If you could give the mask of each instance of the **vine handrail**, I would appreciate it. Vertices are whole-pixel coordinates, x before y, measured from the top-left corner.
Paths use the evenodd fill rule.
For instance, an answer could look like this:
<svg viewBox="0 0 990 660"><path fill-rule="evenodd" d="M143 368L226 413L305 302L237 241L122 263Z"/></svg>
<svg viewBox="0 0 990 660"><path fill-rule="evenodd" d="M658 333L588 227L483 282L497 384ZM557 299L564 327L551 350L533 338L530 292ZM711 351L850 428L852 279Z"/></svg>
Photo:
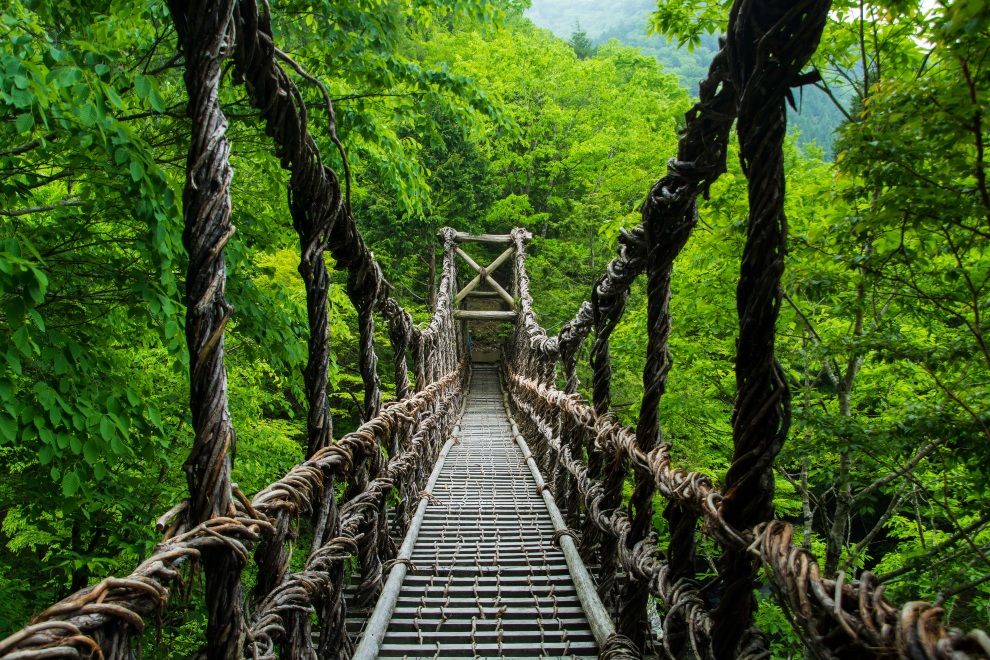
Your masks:
<svg viewBox="0 0 990 660"><path fill-rule="evenodd" d="M517 236L517 282L522 306L504 375L511 398L535 443L544 473L556 473L556 490L567 504L569 520L584 521L582 551L586 563L600 563L600 595L611 607L624 637L605 650L616 657L650 650L646 609L648 594L659 598L665 611L662 650L671 657L769 658L768 640L752 623L756 570L766 567L774 593L813 656L949 658L990 655L990 638L980 630L968 634L941 625L941 607L916 600L899 608L883 598L883 585L868 571L855 580L825 578L813 553L793 543L793 526L773 518L773 461L786 436L790 409L786 382L772 354L785 246L783 141L786 125L784 104L790 89L812 78L800 72L816 49L831 3L827 0L772 1L736 0L732 7L727 34L700 88L700 100L688 113L677 156L643 203L643 224L621 235L619 253L593 288L591 297L554 337L536 322L520 231ZM736 367L738 393L733 418L735 454L723 488L717 488L706 475L673 467L669 445L662 441L657 413L671 363L668 348L672 267L697 221L696 201L725 170L729 131L737 122L743 168L749 182L750 216L738 290L740 329ZM636 429L623 426L610 410L609 336L622 315L631 284L643 273L647 274L648 340L643 399ZM702 586L695 575L696 532L699 520L703 531L723 552L717 579ZM586 403L577 395L576 354L593 329L596 335L591 349L592 403ZM652 525L654 491L665 499L670 541L666 553L660 549ZM627 477L635 483L630 501L623 507L622 488ZM565 382L563 391L556 386L557 362Z"/></svg>

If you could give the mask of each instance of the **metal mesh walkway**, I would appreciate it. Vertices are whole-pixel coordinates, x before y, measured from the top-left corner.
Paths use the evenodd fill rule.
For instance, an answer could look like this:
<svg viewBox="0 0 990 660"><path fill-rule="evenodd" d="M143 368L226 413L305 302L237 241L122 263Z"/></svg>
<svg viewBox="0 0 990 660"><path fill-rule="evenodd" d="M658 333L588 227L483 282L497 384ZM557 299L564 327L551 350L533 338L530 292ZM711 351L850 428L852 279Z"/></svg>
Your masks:
<svg viewBox="0 0 990 660"><path fill-rule="evenodd" d="M439 470L410 555L413 566L402 581L395 607L377 653L379 657L596 657L597 645L565 559L554 538L555 525L521 449L515 442L503 401L496 369L476 366L457 442L450 447Z"/></svg>

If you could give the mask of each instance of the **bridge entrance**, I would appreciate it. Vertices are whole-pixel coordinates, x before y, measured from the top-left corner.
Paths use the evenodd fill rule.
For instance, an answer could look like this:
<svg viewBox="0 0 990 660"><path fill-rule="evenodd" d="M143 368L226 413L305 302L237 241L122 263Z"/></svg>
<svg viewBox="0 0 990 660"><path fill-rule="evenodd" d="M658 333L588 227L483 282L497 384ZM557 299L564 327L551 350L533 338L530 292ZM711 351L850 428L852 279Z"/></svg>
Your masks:
<svg viewBox="0 0 990 660"><path fill-rule="evenodd" d="M505 330L505 322L514 323L519 312L519 297L517 271L518 245L511 234L491 234L473 235L461 232L454 232L455 253L475 274L473 278L466 282L455 296L455 317L460 323L460 336L464 338L469 361L481 364L496 364L500 356L500 346L508 336ZM491 261L476 258L465 250L466 244L473 244L477 248L496 248L501 251ZM480 263L489 263L484 268Z"/></svg>

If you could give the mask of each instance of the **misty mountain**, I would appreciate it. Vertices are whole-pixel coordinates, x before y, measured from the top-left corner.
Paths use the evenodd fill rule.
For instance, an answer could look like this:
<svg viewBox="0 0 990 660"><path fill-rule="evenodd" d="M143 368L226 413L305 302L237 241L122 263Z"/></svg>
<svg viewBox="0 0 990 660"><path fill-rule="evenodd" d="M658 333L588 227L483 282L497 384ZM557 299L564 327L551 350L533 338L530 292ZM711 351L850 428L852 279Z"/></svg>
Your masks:
<svg viewBox="0 0 990 660"><path fill-rule="evenodd" d="M577 31L584 31L594 43L601 44L613 38L656 58L666 70L677 75L686 89L696 95L699 81L705 77L710 62L717 49L717 39L714 35L704 39L692 52L662 37L648 34L648 20L656 5L656 0L532 0L532 5L525 15L538 26L548 29L561 38L568 39ZM836 129L842 121L842 114L823 93L813 87L794 91L799 112L789 111L791 127L799 132L799 142L803 144L816 143L830 155Z"/></svg>

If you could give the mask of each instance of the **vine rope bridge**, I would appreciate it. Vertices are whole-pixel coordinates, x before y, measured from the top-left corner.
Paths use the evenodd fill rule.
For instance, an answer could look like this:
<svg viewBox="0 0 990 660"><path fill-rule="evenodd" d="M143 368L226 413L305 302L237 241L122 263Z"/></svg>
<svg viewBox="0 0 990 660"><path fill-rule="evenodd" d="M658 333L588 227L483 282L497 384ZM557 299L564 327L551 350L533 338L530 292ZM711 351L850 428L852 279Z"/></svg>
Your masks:
<svg viewBox="0 0 990 660"><path fill-rule="evenodd" d="M191 132L183 204L188 265L186 320L194 440L185 468L190 496L157 520L162 542L127 577L110 577L55 604L0 644L1 658L131 658L139 649L147 621L160 620L171 596L199 572L205 576L206 632L201 654L211 658L536 657L769 658L769 638L752 624L761 579L798 632L810 657L990 658L990 636L944 626L941 606L919 600L895 606L869 571L853 579L823 575L815 556L792 541L793 527L773 516L773 463L786 438L791 404L786 381L773 353L786 241L783 144L790 89L816 79L803 71L818 44L830 6L829 0L735 0L725 34L663 178L648 191L639 226L619 236L620 249L573 318L552 336L537 322L526 267L527 231L475 237L444 229L442 270L430 324L420 328L394 298L350 211L347 163L325 91L331 141L340 152L344 183L326 164L309 127L307 109L284 64L310 84L320 85L274 45L269 6L250 0L169 0L185 66ZM223 331L233 312L225 297L224 246L232 235L228 127L218 98L223 71L229 60L263 121L288 176L289 209L299 238L309 326L305 387L308 406L306 460L250 499L230 480L236 437L228 409ZM668 372L672 266L697 221L697 200L725 170L730 130L735 123L749 195L748 227L737 292L739 321L732 463L719 486L704 475L675 468L661 434L658 411ZM364 422L356 431L335 439L328 404L328 254L347 277L346 291L357 311ZM636 428L625 427L611 411L609 337L622 316L631 284L645 276L648 306L642 400ZM470 364L466 323L498 320L514 324L497 366ZM376 319L385 321L394 359L395 400L382 403L375 339ZM591 335L591 402L578 395L577 356ZM716 576L698 575L697 546L703 536L720 554ZM484 268L463 248L478 241L500 245L501 256ZM670 540L662 548L653 524L656 497L661 497ZM458 309L465 300L488 297L506 310ZM458 258L476 275L458 291ZM493 275L503 264L511 268L510 293Z"/></svg>

